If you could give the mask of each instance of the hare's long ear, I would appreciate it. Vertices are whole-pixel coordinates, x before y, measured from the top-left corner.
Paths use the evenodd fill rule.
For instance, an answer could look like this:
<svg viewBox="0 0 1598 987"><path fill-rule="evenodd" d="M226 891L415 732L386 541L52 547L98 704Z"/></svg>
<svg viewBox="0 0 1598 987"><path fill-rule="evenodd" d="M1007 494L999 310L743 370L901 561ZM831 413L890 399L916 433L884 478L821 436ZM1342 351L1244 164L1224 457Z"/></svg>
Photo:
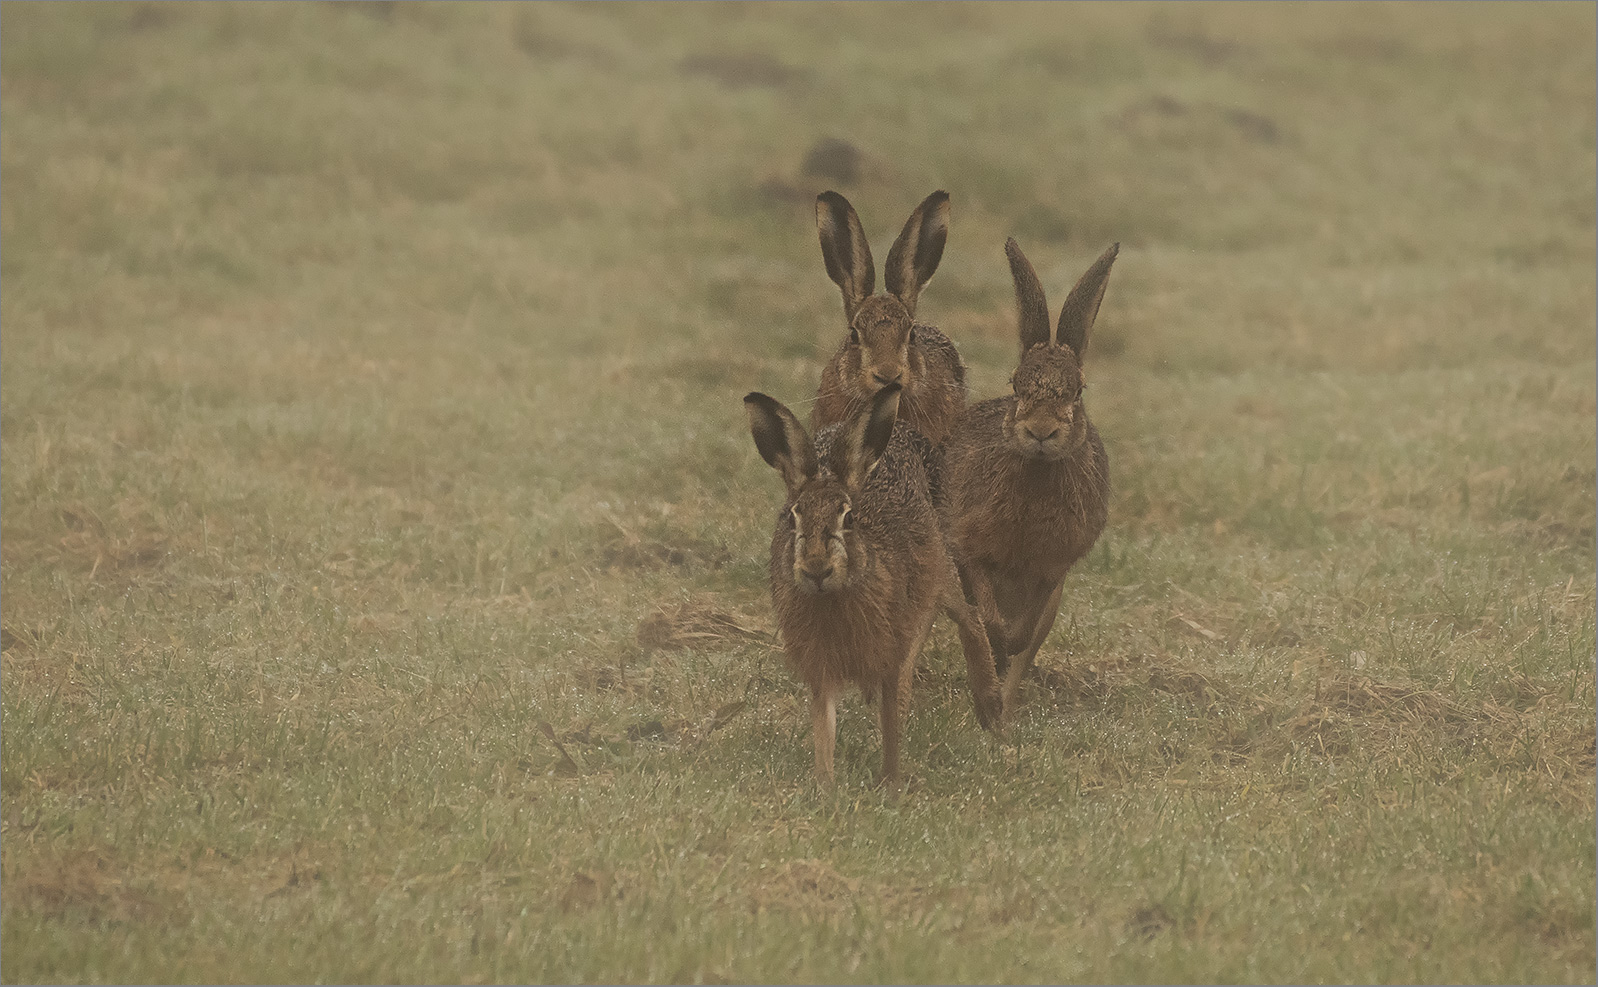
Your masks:
<svg viewBox="0 0 1598 987"><path fill-rule="evenodd" d="M759 392L752 392L744 398L752 434L761 457L781 474L788 489L793 491L818 473L818 464L812 440L792 412L779 402Z"/></svg>
<svg viewBox="0 0 1598 987"><path fill-rule="evenodd" d="M919 292L930 280L939 265L947 240L949 209L949 195L941 190L930 194L912 213L888 254L884 274L885 290L901 301L913 317Z"/></svg>
<svg viewBox="0 0 1598 987"><path fill-rule="evenodd" d="M863 408L846 421L833 442L829 455L829 466L850 490L860 490L886 450L897 415L901 387L891 383L877 392L868 407Z"/></svg>
<svg viewBox="0 0 1598 987"><path fill-rule="evenodd" d="M1023 356L1034 346L1040 343L1047 344L1050 340L1049 318L1045 293L1033 267L1023 253L1013 236L1006 241L1005 250L1011 270L1014 283L1021 351Z"/></svg>
<svg viewBox="0 0 1598 987"><path fill-rule="evenodd" d="M819 236L826 270L830 278L841 290L847 320L851 322L858 308L875 291L875 269L867 241L859 219L849 202L841 194L827 190L817 197L816 210Z"/></svg>
<svg viewBox="0 0 1598 987"><path fill-rule="evenodd" d="M1119 242L1107 249L1079 280L1064 302L1057 329L1057 342L1074 350L1079 362L1083 359L1088 334L1095 320L1102 301L1111 267L1118 253Z"/></svg>

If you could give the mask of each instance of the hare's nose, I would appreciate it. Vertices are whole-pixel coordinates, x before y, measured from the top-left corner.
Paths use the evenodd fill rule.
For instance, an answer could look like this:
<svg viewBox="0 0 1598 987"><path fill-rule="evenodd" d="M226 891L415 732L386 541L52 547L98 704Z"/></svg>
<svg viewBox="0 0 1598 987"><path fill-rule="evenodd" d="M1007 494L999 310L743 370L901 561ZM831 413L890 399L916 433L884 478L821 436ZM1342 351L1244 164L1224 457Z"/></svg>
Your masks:
<svg viewBox="0 0 1598 987"><path fill-rule="evenodd" d="M887 377L879 372L873 371L872 376L875 382L880 386L887 386L891 384L897 384L901 382L903 376L902 371L894 373L892 377Z"/></svg>
<svg viewBox="0 0 1598 987"><path fill-rule="evenodd" d="M827 579L833 575L835 568L832 564L828 564L825 569L819 572L806 572L806 575L815 585L819 589L823 586Z"/></svg>
<svg viewBox="0 0 1598 987"><path fill-rule="evenodd" d="M1059 434L1059 427L1050 430L1045 434L1041 434L1030 425L1024 425L1023 430L1028 437L1034 441L1040 443L1046 442Z"/></svg>

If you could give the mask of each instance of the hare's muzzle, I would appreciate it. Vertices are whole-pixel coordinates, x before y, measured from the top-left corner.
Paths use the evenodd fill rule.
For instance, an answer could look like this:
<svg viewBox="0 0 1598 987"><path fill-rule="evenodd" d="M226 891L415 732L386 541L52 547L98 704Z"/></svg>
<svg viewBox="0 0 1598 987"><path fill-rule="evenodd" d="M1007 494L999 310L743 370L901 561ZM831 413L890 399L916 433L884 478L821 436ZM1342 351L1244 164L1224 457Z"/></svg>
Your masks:
<svg viewBox="0 0 1598 987"><path fill-rule="evenodd" d="M1012 446L1019 455L1029 458L1051 460L1060 458L1070 453L1079 442L1081 429L1072 409L1068 406L1062 409L1034 410L1032 414L1018 415L1014 423Z"/></svg>
<svg viewBox="0 0 1598 987"><path fill-rule="evenodd" d="M1021 427L1025 438L1041 446L1056 438L1061 431L1058 426L1026 424Z"/></svg>
<svg viewBox="0 0 1598 987"><path fill-rule="evenodd" d="M847 571L848 562L841 538L830 537L803 540L797 547L793 568L794 582L801 591L810 594L818 594L838 589L844 581Z"/></svg>
<svg viewBox="0 0 1598 987"><path fill-rule="evenodd" d="M830 560L819 564L795 565L795 582L801 590L808 593L817 594L836 588L837 568Z"/></svg>

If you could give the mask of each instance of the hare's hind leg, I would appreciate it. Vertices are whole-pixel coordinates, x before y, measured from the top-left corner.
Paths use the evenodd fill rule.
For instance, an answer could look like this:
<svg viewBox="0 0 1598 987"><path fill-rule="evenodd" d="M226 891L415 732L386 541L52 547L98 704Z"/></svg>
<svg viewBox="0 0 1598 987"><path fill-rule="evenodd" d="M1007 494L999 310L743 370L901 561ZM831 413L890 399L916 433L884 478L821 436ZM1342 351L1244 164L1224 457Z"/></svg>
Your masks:
<svg viewBox="0 0 1598 987"><path fill-rule="evenodd" d="M964 565L957 562L956 568L965 599L975 610L988 644L988 649L996 674L1003 674L1008 667L1010 654L1007 627L993 573L981 565Z"/></svg>
<svg viewBox="0 0 1598 987"><path fill-rule="evenodd" d="M944 611L956 625L967 667L968 679L980 726L990 730L999 730L1004 708L1002 693L997 677L991 644L978 609L951 594L944 602Z"/></svg>
<svg viewBox="0 0 1598 987"><path fill-rule="evenodd" d="M811 713L816 776L819 783L829 788L834 780L834 756L836 733L836 706L838 691L835 686L813 685L811 693L810 709Z"/></svg>
<svg viewBox="0 0 1598 987"><path fill-rule="evenodd" d="M1001 690L997 678L995 656L980 605L974 601L973 582L965 570L949 556L941 609L956 624L968 673L968 685L971 690L979 722L984 729L999 730L1003 712Z"/></svg>

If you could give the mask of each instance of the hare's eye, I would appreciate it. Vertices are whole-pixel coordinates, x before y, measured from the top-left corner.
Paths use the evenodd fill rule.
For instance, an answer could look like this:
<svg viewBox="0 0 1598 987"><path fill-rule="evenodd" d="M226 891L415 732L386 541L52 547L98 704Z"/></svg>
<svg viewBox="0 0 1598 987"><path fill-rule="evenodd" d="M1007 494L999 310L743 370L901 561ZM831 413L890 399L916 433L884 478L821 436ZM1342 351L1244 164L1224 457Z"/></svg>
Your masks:
<svg viewBox="0 0 1598 987"><path fill-rule="evenodd" d="M915 344L917 340L915 329L912 327L908 335L908 339L911 344Z"/></svg>
<svg viewBox="0 0 1598 987"><path fill-rule="evenodd" d="M851 530L854 526L854 519L852 510L846 508L842 515L841 521L841 525L844 530Z"/></svg>
<svg viewBox="0 0 1598 987"><path fill-rule="evenodd" d="M849 333L849 341L850 345L859 345L860 341L858 331L852 327Z"/></svg>
<svg viewBox="0 0 1598 987"><path fill-rule="evenodd" d="M788 513L787 518L787 523L790 528L797 528L798 524L798 514L796 508L791 508Z"/></svg>

